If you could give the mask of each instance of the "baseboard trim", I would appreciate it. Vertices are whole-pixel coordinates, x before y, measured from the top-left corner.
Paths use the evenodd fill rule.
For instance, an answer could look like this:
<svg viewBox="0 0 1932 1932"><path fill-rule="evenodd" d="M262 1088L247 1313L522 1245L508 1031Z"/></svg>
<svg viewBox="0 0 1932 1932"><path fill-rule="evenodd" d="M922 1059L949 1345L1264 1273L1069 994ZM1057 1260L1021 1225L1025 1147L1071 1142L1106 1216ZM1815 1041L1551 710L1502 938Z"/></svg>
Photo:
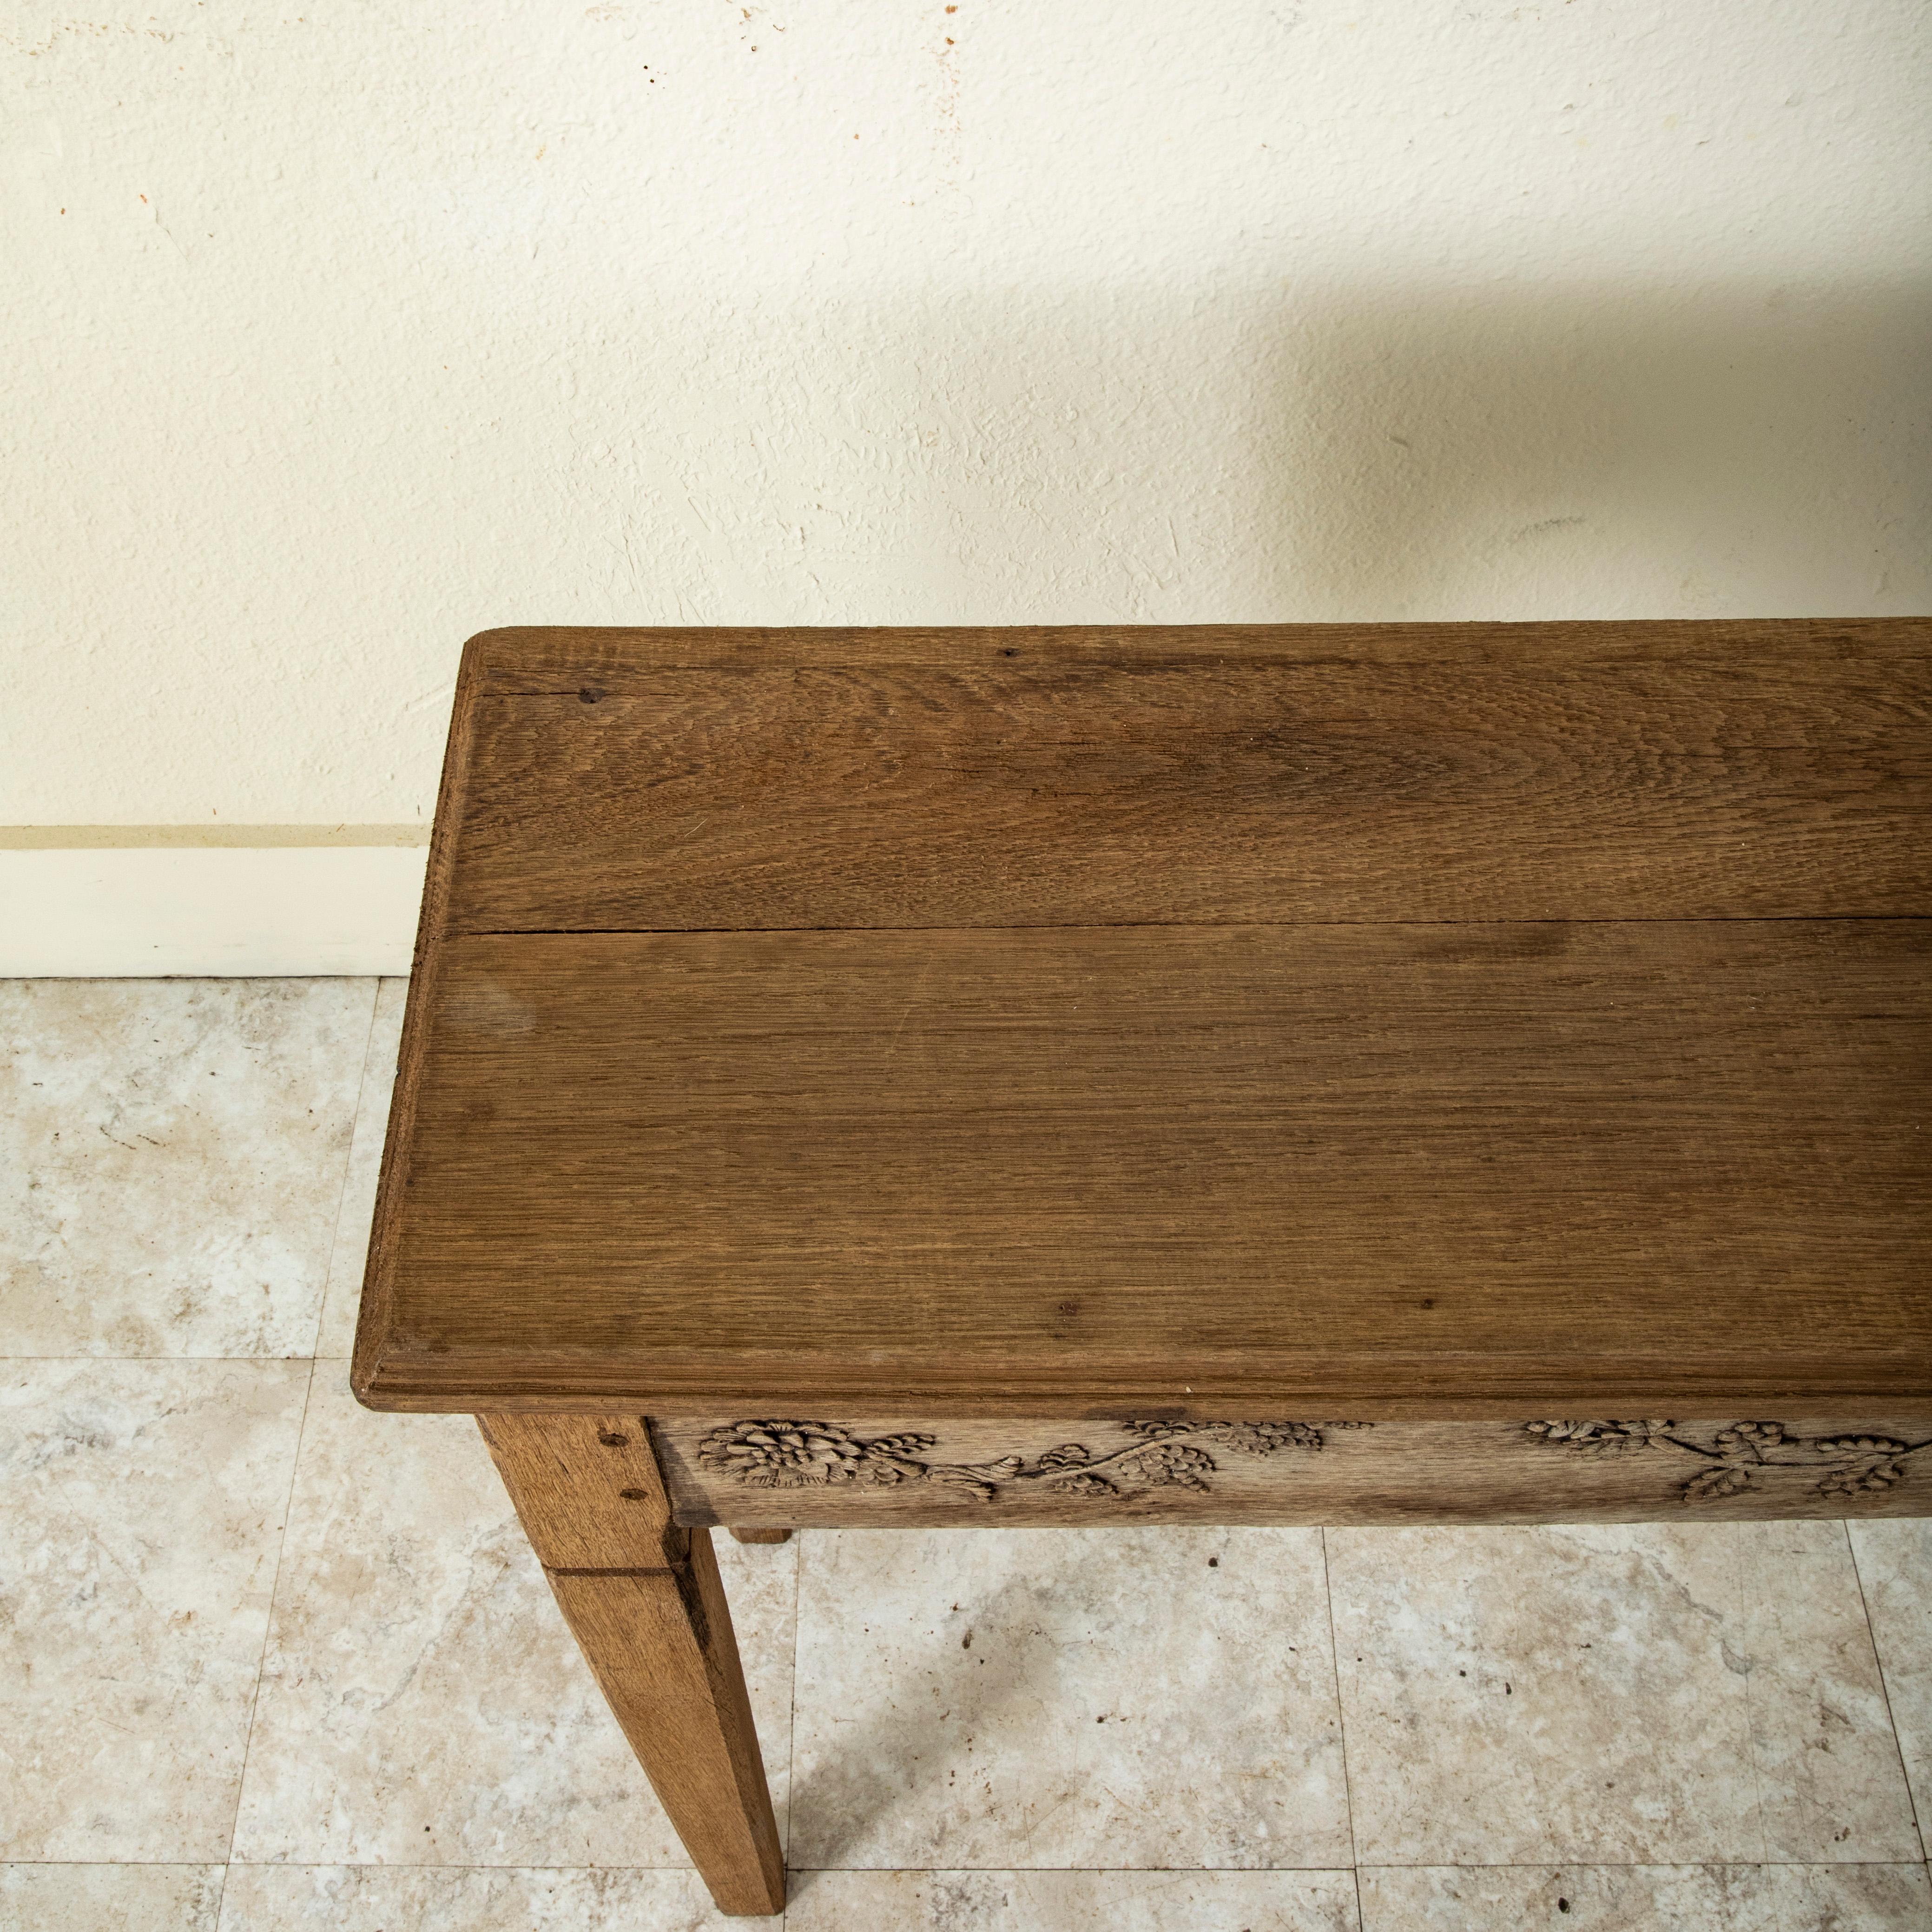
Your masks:
<svg viewBox="0 0 1932 1932"><path fill-rule="evenodd" d="M0 850L0 977L285 976L403 974L409 970L428 854L424 847L372 842L365 844L79 847Z"/></svg>

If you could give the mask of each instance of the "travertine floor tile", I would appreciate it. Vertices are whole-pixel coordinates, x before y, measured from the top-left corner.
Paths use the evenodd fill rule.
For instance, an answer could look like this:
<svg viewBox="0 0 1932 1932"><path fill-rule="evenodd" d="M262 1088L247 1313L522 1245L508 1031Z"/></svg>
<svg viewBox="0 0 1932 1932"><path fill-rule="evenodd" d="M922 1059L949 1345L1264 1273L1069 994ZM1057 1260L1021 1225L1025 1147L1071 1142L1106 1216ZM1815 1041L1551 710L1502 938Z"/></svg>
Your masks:
<svg viewBox="0 0 1932 1932"><path fill-rule="evenodd" d="M347 1173L333 1239L322 1314L315 1352L320 1358L346 1357L351 1354L409 982L405 978L388 978L380 982L357 1106Z"/></svg>
<svg viewBox="0 0 1932 1932"><path fill-rule="evenodd" d="M303 1356L312 1352L375 994L371 980L0 982L0 1028L7 1049L0 1084L0 1356Z"/></svg>
<svg viewBox="0 0 1932 1932"><path fill-rule="evenodd" d="M1328 1546L1358 1846L1364 1863L1754 1862L1763 1859L1890 1862L1919 1855L1862 1628L1853 1576L1833 1525L1727 1525L1330 1532Z"/></svg>
<svg viewBox="0 0 1932 1932"><path fill-rule="evenodd" d="M26 1864L0 1866L0 1924L11 1932L217 1932L224 1868L215 1864Z"/></svg>
<svg viewBox="0 0 1932 1932"><path fill-rule="evenodd" d="M1824 1521L1726 1526L1742 1554L1742 1616L1750 1670L1746 1686L1767 1859L1774 1864L1920 1861L1924 1856L1844 1524Z"/></svg>
<svg viewBox="0 0 1932 1932"><path fill-rule="evenodd" d="M0 1364L0 1858L87 1862L216 1862L226 1857L310 1366L308 1363L68 1360Z"/></svg>
<svg viewBox="0 0 1932 1932"><path fill-rule="evenodd" d="M1645 1866L1363 1868L1360 1876L1364 1932L1520 1932L1522 1928L1559 1925L1580 1932L1923 1932L1932 1925L1932 1891L1922 1865L1838 1865L1824 1866Z"/></svg>
<svg viewBox="0 0 1932 1932"><path fill-rule="evenodd" d="M1932 1829L1932 1520L1858 1522L1849 1528L1892 1714L1922 1830Z"/></svg>
<svg viewBox="0 0 1932 1932"><path fill-rule="evenodd" d="M316 1372L236 1837L238 1860L314 1863L676 1866L688 1862L565 1628L476 1429L467 1417L373 1415L354 1403L340 1363L320 1363ZM717 1546L781 1820L788 1749L796 1545L742 1548L721 1534Z"/></svg>
<svg viewBox="0 0 1932 1932"><path fill-rule="evenodd" d="M821 1871L794 1875L786 1932L1357 1932L1356 1887L1348 1871Z"/></svg>
<svg viewBox="0 0 1932 1932"><path fill-rule="evenodd" d="M1093 1531L811 1532L802 1540L793 1859L801 1868L1340 1867L1349 1862L1348 1820L1318 1532L1125 1528Z"/></svg>
<svg viewBox="0 0 1932 1932"><path fill-rule="evenodd" d="M735 1922L779 1925L778 1919L742 1922L720 1918L697 1874L688 1870L237 1865L230 1870L219 1932L713 1932Z"/></svg>

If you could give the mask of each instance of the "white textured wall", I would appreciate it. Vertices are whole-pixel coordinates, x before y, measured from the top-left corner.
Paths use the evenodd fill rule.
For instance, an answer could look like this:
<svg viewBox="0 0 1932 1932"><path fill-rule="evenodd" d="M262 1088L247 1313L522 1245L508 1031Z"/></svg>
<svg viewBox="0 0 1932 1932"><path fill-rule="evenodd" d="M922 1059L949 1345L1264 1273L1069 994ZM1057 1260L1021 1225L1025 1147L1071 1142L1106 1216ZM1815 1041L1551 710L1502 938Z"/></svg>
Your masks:
<svg viewBox="0 0 1932 1932"><path fill-rule="evenodd" d="M1540 4L1270 0L820 0L554 4L545 0L170 0L84 22L41 0L0 5L4 182L2 823L398 825L428 818L457 646L469 632L506 622L986 621L1906 612L1928 607L1929 26L1924 0L1546 0Z"/></svg>

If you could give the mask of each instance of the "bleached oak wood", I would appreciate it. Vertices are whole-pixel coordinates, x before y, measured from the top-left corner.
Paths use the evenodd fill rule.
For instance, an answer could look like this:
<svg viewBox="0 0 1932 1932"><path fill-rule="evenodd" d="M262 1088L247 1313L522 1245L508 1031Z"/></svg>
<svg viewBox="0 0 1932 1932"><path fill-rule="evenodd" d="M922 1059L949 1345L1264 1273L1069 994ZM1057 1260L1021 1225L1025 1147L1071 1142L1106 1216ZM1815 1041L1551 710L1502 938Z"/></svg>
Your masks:
<svg viewBox="0 0 1932 1932"><path fill-rule="evenodd" d="M784 1909L784 1862L733 1629L708 1531L675 1526L646 1424L637 1417L480 1416L479 1425L565 1618L664 1808L722 1912L762 1916Z"/></svg>
<svg viewBox="0 0 1932 1932"><path fill-rule="evenodd" d="M1666 1422L1382 1421L1370 1426L1286 1418L1248 1432L1209 1422L1142 1425L1084 1419L968 1420L891 1416L809 1420L771 1416L660 1419L654 1426L679 1522L730 1525L735 1536L765 1533L748 1527L1092 1527L1124 1523L1315 1525L1752 1520L1932 1515L1932 1411L1909 1416L1736 1418Z"/></svg>

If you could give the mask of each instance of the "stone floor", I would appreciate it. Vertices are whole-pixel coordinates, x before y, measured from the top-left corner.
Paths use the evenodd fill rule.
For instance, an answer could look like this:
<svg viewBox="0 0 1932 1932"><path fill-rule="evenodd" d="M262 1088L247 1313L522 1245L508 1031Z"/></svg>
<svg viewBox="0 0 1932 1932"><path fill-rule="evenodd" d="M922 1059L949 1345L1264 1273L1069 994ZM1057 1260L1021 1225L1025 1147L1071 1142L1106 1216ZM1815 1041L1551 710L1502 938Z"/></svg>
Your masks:
<svg viewBox="0 0 1932 1932"><path fill-rule="evenodd" d="M1932 1526L1902 1522L1496 1530L805 1532L782 1548L719 1546L792 1867L792 1932L1382 1932L1534 1926L1794 1932L1932 1927L1918 1802L1932 1805ZM474 1932L692 1928L718 1922L571 1646L469 1421L368 1414L349 1396L346 1365L402 1004L398 982L5 982L0 1230L0 1924L15 1928Z"/></svg>

